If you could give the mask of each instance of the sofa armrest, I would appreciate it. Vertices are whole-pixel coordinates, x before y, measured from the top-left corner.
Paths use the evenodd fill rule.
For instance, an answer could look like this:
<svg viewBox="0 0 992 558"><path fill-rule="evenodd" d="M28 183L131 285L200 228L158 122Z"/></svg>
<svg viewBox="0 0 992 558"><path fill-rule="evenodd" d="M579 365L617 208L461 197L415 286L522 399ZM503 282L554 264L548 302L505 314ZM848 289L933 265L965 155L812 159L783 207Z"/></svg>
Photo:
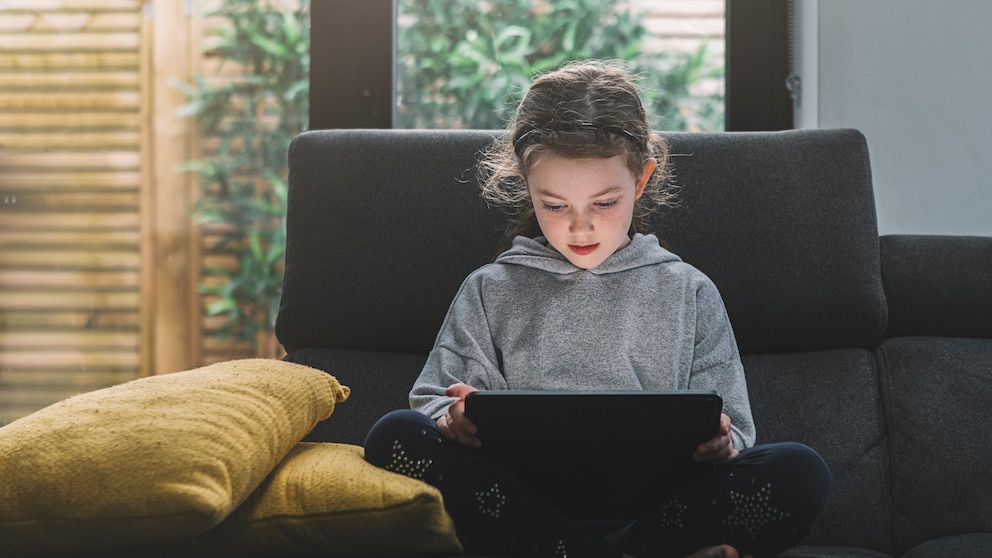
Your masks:
<svg viewBox="0 0 992 558"><path fill-rule="evenodd" d="M936 336L992 338L992 237L915 235L888 235L880 238L883 283L889 309L886 336Z"/></svg>

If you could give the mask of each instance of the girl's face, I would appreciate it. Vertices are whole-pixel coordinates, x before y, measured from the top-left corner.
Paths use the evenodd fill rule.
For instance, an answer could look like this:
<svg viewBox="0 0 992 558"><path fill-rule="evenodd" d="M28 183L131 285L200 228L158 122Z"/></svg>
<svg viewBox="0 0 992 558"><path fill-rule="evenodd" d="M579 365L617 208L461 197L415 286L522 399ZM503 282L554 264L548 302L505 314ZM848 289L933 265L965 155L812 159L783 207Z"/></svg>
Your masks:
<svg viewBox="0 0 992 558"><path fill-rule="evenodd" d="M645 185L656 164L654 159L647 159L640 177L635 176L627 166L625 155L619 155L608 158L568 158L550 153L543 156L526 177L528 188L540 228L551 246L562 254L577 267L587 270L596 267L617 250L626 246L630 241L628 234L631 225L635 200L641 196Z"/></svg>

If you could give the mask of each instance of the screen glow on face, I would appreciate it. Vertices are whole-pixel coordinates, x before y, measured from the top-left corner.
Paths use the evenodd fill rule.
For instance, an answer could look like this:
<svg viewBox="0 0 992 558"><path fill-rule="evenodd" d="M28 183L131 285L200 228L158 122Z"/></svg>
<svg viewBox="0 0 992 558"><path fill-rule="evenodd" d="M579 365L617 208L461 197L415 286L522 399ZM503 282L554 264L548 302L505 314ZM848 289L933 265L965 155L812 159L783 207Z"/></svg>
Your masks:
<svg viewBox="0 0 992 558"><path fill-rule="evenodd" d="M627 166L625 155L619 155L607 158L569 158L549 153L535 165L527 176L527 183L539 225L550 246L562 254L572 263L581 269L593 269L616 251L630 243L629 233L635 201L640 195L638 180Z"/></svg>

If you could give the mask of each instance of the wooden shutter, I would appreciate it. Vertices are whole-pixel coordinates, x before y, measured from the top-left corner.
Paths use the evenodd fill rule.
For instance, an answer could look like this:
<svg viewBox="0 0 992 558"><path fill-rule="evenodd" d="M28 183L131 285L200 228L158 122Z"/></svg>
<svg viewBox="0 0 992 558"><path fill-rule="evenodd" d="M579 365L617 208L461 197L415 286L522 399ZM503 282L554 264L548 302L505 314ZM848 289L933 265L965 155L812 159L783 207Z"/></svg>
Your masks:
<svg viewBox="0 0 992 558"><path fill-rule="evenodd" d="M70 395L126 381L142 375L141 263L142 130L141 77L143 2L136 0L7 0L0 11L0 425Z"/></svg>

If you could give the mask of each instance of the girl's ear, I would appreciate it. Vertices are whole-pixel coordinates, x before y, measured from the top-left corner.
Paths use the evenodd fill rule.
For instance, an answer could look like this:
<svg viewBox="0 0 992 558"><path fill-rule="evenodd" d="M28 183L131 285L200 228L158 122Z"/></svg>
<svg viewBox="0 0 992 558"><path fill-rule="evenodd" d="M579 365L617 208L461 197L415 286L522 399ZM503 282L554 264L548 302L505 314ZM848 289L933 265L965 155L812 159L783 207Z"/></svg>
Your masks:
<svg viewBox="0 0 992 558"><path fill-rule="evenodd" d="M641 176L639 177L635 192L635 199L639 199L643 193L647 183L657 166L657 160L653 158L647 158L643 164Z"/></svg>

